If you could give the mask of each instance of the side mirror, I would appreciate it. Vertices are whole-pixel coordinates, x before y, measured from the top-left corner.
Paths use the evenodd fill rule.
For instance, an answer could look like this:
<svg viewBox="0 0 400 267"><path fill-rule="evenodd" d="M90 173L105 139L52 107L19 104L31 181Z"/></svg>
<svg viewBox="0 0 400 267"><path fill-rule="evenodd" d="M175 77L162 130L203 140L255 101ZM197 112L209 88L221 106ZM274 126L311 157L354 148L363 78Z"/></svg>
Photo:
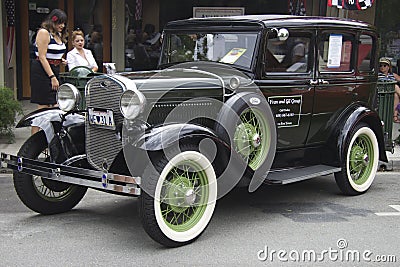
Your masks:
<svg viewBox="0 0 400 267"><path fill-rule="evenodd" d="M278 30L277 35L278 39L281 41L286 41L289 37L289 32L286 28L282 28Z"/></svg>
<svg viewBox="0 0 400 267"><path fill-rule="evenodd" d="M276 28L272 28L270 32L272 34L271 38L277 38L281 41L286 41L289 37L289 31L285 28L278 29Z"/></svg>

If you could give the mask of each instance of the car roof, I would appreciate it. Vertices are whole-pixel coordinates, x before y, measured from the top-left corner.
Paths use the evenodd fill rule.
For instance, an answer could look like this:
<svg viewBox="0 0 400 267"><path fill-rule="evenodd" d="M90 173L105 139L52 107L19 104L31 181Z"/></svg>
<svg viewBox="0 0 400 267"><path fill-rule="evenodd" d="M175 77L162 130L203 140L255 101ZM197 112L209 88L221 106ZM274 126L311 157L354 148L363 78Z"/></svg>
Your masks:
<svg viewBox="0 0 400 267"><path fill-rule="evenodd" d="M326 27L324 26L355 28L366 28L374 30L375 27L365 22L348 19L333 17L302 16L286 15L244 15L242 16L220 17L196 18L192 18L184 20L172 21L167 24L166 29L171 28L187 26L196 26L201 25L204 27L207 25L218 25L222 26L227 25L251 25L261 27L273 27L280 26L284 27L293 26L305 26Z"/></svg>

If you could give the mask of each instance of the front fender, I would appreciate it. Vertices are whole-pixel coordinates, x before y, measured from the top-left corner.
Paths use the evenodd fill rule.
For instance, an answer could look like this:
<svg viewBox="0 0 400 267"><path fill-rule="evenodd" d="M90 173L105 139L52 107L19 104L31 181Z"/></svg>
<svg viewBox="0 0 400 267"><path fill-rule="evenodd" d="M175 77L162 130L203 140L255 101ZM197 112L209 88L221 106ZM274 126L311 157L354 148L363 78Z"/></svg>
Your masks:
<svg viewBox="0 0 400 267"><path fill-rule="evenodd" d="M171 124L169 125L163 125L148 129L145 133L134 142L134 146L143 150L150 151L156 151L164 149L169 147L174 144L178 141L190 137L207 137L219 140L219 139L215 133L209 129L203 126L192 124Z"/></svg>
<svg viewBox="0 0 400 267"><path fill-rule="evenodd" d="M17 123L16 128L36 126L42 129L45 133L48 143L50 143L53 138L55 134L56 130L54 124L61 124L67 126L75 124L84 122L84 116L77 114L70 114L65 117L64 121L62 120L63 116L66 112L63 111L58 108L45 108L38 110L34 111L25 116Z"/></svg>
<svg viewBox="0 0 400 267"><path fill-rule="evenodd" d="M125 146L124 151L125 160L133 166L145 165L147 160L151 158L147 158L147 153L149 154L167 149L187 143L198 143L200 152L207 156L211 161L216 162L215 166L218 177L218 196L221 197L230 191L234 187L239 184L241 179L245 178L244 183L248 183L250 178L254 175L254 171L249 167L242 157L215 133L210 129L203 126L189 123L190 124L179 124L163 125L149 129L130 146ZM134 165L132 164L135 162L141 162Z"/></svg>

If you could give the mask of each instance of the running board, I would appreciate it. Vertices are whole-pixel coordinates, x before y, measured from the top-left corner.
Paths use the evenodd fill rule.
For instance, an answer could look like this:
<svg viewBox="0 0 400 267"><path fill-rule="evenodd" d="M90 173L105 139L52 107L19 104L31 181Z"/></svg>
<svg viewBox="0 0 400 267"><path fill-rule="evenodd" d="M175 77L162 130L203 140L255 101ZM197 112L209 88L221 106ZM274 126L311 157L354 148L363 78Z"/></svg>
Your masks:
<svg viewBox="0 0 400 267"><path fill-rule="evenodd" d="M342 168L325 165L314 165L316 166L305 167L301 168L289 169L274 171L270 172L267 177L264 183L282 185L301 181L317 177L332 174L341 171Z"/></svg>

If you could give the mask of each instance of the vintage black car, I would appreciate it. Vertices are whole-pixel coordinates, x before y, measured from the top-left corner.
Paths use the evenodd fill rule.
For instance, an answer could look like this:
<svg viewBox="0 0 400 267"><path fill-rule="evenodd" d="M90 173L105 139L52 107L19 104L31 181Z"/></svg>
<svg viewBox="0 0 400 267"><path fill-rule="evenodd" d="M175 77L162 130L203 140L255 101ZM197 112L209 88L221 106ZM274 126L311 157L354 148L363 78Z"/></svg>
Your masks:
<svg viewBox="0 0 400 267"><path fill-rule="evenodd" d="M236 186L247 186L251 193L261 185L282 185L333 173L339 189L346 195L356 195L368 191L374 179L379 160L387 162L381 119L374 110L377 78L377 38L374 27L362 22L330 18L272 15L193 19L170 22L163 31L162 48L158 71L106 74L94 77L85 85L85 102L80 104L81 95L76 87L68 83L61 85L58 94L59 109L46 109L29 114L18 123L17 127L40 126L43 130L29 138L21 148L17 156L2 154L2 161L6 167L14 169L14 183L18 196L27 207L41 214L54 214L69 211L81 200L89 187L107 192L139 197L141 219L145 230L156 242L172 247L187 244L198 238L210 222L217 200Z"/></svg>

